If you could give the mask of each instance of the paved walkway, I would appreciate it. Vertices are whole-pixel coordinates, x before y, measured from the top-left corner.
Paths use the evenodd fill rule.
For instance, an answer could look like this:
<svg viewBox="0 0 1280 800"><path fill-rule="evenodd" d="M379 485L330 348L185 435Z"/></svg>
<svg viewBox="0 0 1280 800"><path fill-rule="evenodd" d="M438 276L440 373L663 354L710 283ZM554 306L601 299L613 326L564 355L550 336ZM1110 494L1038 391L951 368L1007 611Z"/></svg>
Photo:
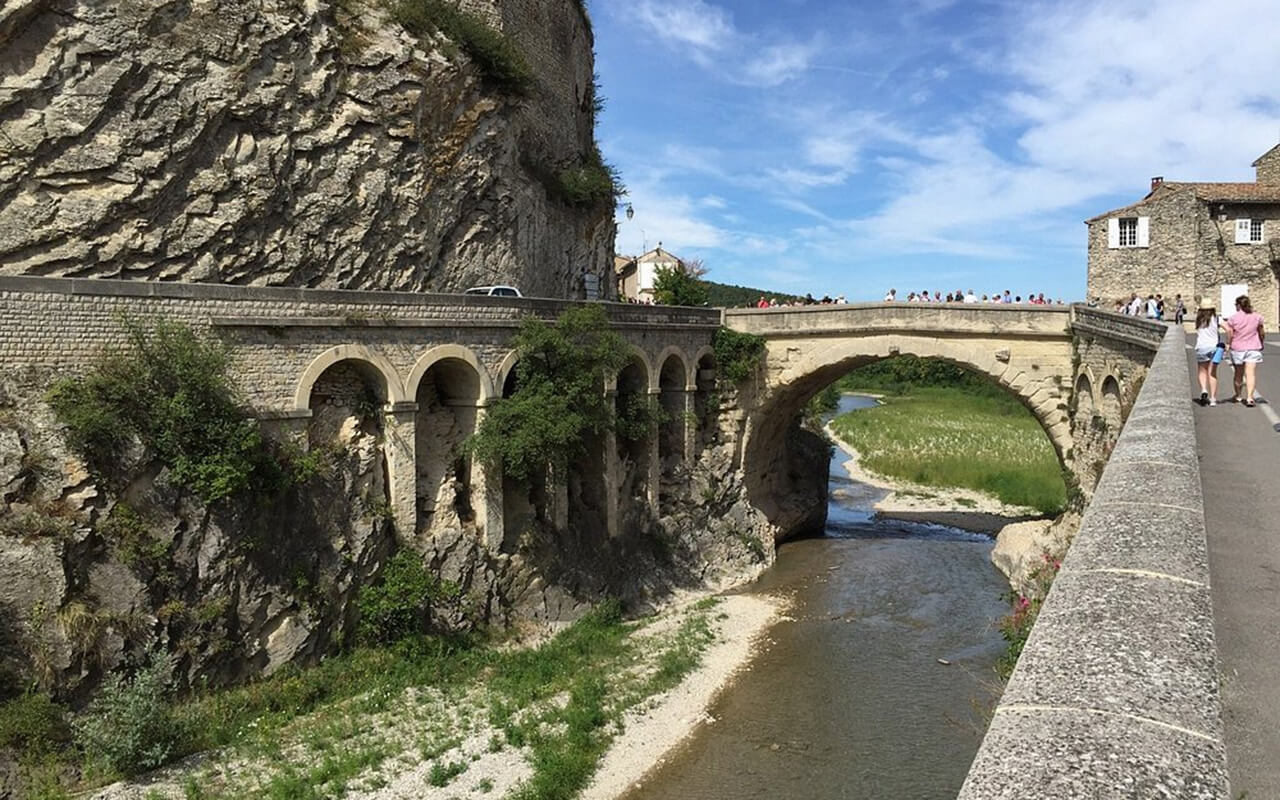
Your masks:
<svg viewBox="0 0 1280 800"><path fill-rule="evenodd" d="M1276 399L1277 407L1261 401L1255 409L1220 401L1232 397L1232 368L1224 362L1219 369L1219 406L1194 409L1207 528L1216 638L1223 677L1222 696L1232 800L1268 800L1280 797L1280 506L1280 435L1275 428L1280 419L1280 346L1268 342L1259 374L1259 397ZM1193 352L1189 351L1193 396L1199 396Z"/></svg>

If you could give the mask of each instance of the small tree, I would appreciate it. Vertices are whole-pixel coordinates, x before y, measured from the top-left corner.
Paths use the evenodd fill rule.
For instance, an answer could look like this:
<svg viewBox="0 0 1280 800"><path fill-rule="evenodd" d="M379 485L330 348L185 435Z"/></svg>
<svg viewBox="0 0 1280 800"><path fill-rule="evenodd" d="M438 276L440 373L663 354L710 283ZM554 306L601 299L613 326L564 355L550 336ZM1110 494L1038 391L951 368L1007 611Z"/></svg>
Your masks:
<svg viewBox="0 0 1280 800"><path fill-rule="evenodd" d="M675 267L662 267L657 269L654 285L654 294L655 302L665 305L692 306L703 306L707 304L709 295L708 287L701 277L707 271L700 260L678 261Z"/></svg>
<svg viewBox="0 0 1280 800"><path fill-rule="evenodd" d="M585 453L588 438L614 429L614 413L603 391L606 378L617 374L630 358L626 343L611 329L604 311L596 305L566 310L553 326L534 318L526 319L513 341L519 358L517 369L518 388L512 397L498 400L490 407L478 431L469 439L466 447L487 465L500 465L507 476L528 481L548 465L564 469L571 460Z"/></svg>

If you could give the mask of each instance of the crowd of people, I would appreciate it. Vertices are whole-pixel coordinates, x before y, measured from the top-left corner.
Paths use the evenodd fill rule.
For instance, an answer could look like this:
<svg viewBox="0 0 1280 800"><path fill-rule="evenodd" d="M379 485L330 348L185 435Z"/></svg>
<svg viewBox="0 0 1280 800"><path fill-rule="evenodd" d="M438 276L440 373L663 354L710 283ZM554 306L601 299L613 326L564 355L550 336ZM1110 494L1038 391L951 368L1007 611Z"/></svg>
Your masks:
<svg viewBox="0 0 1280 800"><path fill-rule="evenodd" d="M1168 304L1160 293L1148 294L1145 298L1134 292L1127 300L1122 298L1115 301L1114 311L1125 315L1143 317L1155 320L1163 320L1170 319L1178 324L1182 324L1187 311L1185 301L1180 293Z"/></svg>
<svg viewBox="0 0 1280 800"><path fill-rule="evenodd" d="M1046 298L1044 293L1029 293L1024 300L1023 295L1015 295L1009 290L987 294L977 295L972 288L964 292L957 290L944 294L940 291L909 292L904 302L913 303L980 303L1050 305L1064 305L1063 300ZM891 288L884 297L884 302L895 302L899 300L896 289Z"/></svg>
<svg viewBox="0 0 1280 800"><path fill-rule="evenodd" d="M826 294L820 299L816 299L810 294L806 294L805 297L788 300L780 300L776 298L767 298L761 295L754 305L758 308L785 307L794 307L818 305L846 304L844 295L838 295L835 299Z"/></svg>

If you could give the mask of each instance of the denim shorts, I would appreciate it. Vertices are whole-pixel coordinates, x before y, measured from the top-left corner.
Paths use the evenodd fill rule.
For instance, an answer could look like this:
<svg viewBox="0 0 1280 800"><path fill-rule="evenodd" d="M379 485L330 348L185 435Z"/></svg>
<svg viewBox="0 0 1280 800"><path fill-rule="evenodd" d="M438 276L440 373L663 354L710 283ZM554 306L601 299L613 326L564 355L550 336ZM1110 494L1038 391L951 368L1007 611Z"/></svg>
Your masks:
<svg viewBox="0 0 1280 800"><path fill-rule="evenodd" d="M1233 350L1231 353L1231 360L1233 365L1242 365L1248 363L1263 363L1263 358L1261 350L1251 350L1237 351Z"/></svg>
<svg viewBox="0 0 1280 800"><path fill-rule="evenodd" d="M1214 346L1206 349L1196 349L1195 353L1197 363L1207 363L1211 362L1215 351L1218 347Z"/></svg>

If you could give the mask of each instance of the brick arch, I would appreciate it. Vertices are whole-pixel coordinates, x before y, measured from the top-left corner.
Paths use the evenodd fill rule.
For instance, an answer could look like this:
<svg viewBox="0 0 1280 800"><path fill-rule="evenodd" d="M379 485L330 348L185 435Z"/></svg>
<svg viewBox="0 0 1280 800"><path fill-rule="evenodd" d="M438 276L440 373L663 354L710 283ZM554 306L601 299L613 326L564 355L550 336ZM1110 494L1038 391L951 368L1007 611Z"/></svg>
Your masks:
<svg viewBox="0 0 1280 800"><path fill-rule="evenodd" d="M430 349L418 359L405 383L406 397L416 398L421 380L432 366L444 360L452 359L468 363L475 371L479 381L479 404L486 404L494 395L494 384L486 368L471 349L458 344L445 344ZM513 358L517 354L513 351L508 358Z"/></svg>
<svg viewBox="0 0 1280 800"><path fill-rule="evenodd" d="M349 344L336 346L323 352L310 363L299 378L293 401L295 410L310 410L311 393L315 383L328 368L336 364L346 361L356 362L381 377L386 401L390 403L406 402L407 398L397 370L385 357L362 345Z"/></svg>
<svg viewBox="0 0 1280 800"><path fill-rule="evenodd" d="M628 363L624 364L619 374L633 363L638 363L645 372L645 383L646 389L652 392L656 392L655 373L653 364L643 350L637 347L630 347L628 354L629 358ZM605 387L607 391L616 391L618 374L606 376Z"/></svg>

